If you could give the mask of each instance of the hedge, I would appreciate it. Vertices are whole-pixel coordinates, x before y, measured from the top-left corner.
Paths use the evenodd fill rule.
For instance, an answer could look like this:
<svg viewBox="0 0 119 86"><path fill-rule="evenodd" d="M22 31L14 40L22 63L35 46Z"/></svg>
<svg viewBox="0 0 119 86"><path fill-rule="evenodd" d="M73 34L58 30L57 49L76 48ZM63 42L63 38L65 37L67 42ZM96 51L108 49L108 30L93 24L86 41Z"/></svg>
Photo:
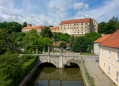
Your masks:
<svg viewBox="0 0 119 86"><path fill-rule="evenodd" d="M38 56L26 55L24 55L20 57L13 55L10 54L6 55L2 55L4 56L2 57L0 57L1 60L4 60L4 58L3 57L6 56L5 58L13 58L11 59L5 59L7 60L9 60L4 62L7 62L7 66L6 65L5 63L5 68L3 64L1 67L2 62L0 62L0 68L2 68L0 71L0 86L15 86L19 85L22 80L32 69L34 67L37 60ZM10 66L14 67L16 67L12 69L12 70L12 72L9 72L9 69L11 71L8 67L12 67ZM8 63L9 61L13 60L15 59L14 64L13 66L13 63ZM19 67L15 66L15 65L19 65ZM3 70L8 70L8 73L7 71L5 71ZM15 57L16 58L18 59L16 61ZM15 69L19 69L20 70L15 70ZM11 57L12 56L14 57Z"/></svg>

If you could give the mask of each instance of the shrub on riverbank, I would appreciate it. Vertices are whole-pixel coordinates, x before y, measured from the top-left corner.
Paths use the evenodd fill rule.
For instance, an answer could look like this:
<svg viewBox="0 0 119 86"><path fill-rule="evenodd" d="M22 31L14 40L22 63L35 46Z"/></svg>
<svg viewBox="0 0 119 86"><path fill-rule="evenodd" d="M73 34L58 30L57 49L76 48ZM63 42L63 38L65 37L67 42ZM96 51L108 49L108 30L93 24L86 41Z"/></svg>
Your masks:
<svg viewBox="0 0 119 86"><path fill-rule="evenodd" d="M37 56L32 56L28 55L30 56L27 55L19 57L18 58L19 54L15 53L16 54L5 53L5 54L0 56L0 86L17 86L21 81L24 77L26 75L27 75L34 66L37 58Z"/></svg>

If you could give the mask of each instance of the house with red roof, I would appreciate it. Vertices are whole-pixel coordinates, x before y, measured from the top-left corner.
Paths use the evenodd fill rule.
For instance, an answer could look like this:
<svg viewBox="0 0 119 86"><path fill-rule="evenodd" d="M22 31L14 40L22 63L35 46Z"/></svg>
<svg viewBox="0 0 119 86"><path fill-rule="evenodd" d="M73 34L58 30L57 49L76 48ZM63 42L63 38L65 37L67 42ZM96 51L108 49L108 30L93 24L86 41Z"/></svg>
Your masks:
<svg viewBox="0 0 119 86"><path fill-rule="evenodd" d="M119 30L116 31L116 32L111 35L103 41L97 45L99 45L99 65L101 68L105 73L105 74L109 75L107 76L111 78L109 79L111 79L119 86Z"/></svg>
<svg viewBox="0 0 119 86"><path fill-rule="evenodd" d="M99 45L98 44L100 43L110 36L112 34L106 34L96 40L94 42L94 53L95 55L99 55Z"/></svg>
<svg viewBox="0 0 119 86"><path fill-rule="evenodd" d="M66 47L70 47L70 44L66 42L62 41L58 41L53 44L55 45L60 45L61 42L64 42L66 45Z"/></svg>
<svg viewBox="0 0 119 86"><path fill-rule="evenodd" d="M50 27L52 33L56 33L61 32L59 30L59 26L54 26L56 27Z"/></svg>
<svg viewBox="0 0 119 86"><path fill-rule="evenodd" d="M96 20L90 18L86 18L84 19L79 19L69 20L63 21L61 22L59 27L59 31L63 33L67 33L71 35L78 36L83 36L86 34L84 33L89 33L93 31L97 32L98 34L98 24Z"/></svg>
<svg viewBox="0 0 119 86"><path fill-rule="evenodd" d="M26 32L24 33L31 31L29 30L35 29L39 35L45 26L32 26L31 24L27 24L27 27L22 28L22 32Z"/></svg>

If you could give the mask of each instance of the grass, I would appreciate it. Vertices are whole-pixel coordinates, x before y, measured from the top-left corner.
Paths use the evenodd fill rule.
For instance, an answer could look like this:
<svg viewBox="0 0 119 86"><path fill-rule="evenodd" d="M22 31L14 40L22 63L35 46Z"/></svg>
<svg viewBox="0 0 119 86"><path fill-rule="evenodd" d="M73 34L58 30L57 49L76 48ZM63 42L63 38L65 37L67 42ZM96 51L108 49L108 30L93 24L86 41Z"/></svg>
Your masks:
<svg viewBox="0 0 119 86"><path fill-rule="evenodd" d="M95 86L95 85L93 81L93 80L89 74L85 65L85 61L83 59L83 63L86 70L87 74L89 80L92 85L90 86Z"/></svg>
<svg viewBox="0 0 119 86"><path fill-rule="evenodd" d="M93 55L93 53L80 53L80 55Z"/></svg>

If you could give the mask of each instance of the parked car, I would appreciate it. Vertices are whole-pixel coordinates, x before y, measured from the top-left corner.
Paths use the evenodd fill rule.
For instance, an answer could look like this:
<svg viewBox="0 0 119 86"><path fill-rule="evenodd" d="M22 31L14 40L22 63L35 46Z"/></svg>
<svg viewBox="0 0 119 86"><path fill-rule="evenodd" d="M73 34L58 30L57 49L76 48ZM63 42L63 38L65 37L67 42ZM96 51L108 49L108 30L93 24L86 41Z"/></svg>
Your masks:
<svg viewBox="0 0 119 86"><path fill-rule="evenodd" d="M70 48L68 47L64 50L70 50Z"/></svg>

